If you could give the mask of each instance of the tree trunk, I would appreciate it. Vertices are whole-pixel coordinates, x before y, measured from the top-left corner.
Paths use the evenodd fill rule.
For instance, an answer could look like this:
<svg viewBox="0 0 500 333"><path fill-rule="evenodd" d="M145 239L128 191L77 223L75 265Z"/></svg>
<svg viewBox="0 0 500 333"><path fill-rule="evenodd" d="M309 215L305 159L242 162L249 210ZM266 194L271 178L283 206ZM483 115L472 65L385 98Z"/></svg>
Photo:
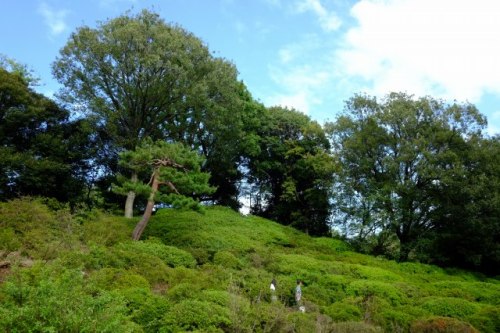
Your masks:
<svg viewBox="0 0 500 333"><path fill-rule="evenodd" d="M133 210L136 193L133 191L129 191L127 195L126 201L125 204L124 216L127 218L132 218L133 216ZM131 177L131 182L136 183L138 179L137 173L135 172L134 171Z"/></svg>
<svg viewBox="0 0 500 333"><path fill-rule="evenodd" d="M151 217L155 202L154 199L159 187L159 169L155 168L152 179L152 188L142 219L138 223L135 228L132 234L132 240L139 240Z"/></svg>

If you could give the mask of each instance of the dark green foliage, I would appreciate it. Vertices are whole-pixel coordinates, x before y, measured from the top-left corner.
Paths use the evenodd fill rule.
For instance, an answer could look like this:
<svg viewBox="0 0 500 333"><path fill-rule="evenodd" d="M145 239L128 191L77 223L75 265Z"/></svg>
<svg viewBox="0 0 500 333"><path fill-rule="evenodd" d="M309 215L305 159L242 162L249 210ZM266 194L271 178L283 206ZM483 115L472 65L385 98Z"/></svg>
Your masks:
<svg viewBox="0 0 500 333"><path fill-rule="evenodd" d="M92 130L87 120L70 120L70 113L48 98L34 92L23 78L15 73L11 73L0 67L0 200L6 200L23 196L41 196L54 198L63 202L70 201L72 205L84 201L87 177L90 172L89 160L94 152L93 144L90 139Z"/></svg>
<svg viewBox="0 0 500 333"><path fill-rule="evenodd" d="M495 241L498 237L498 210L492 207L498 207L498 175L496 158L481 156L481 151L499 152L483 140L482 131L486 123L485 119L472 104L450 104L428 97L418 98L402 93L391 93L381 100L368 96L358 95L346 102L346 112L338 118L336 122L327 126L342 168L336 179L335 189L338 195L333 198L338 211L336 221L360 249L369 241L372 253L394 255L394 236L398 238L399 261L417 259L428 262L438 262L461 266L468 261L477 261L476 267L483 267L482 260L495 260ZM471 243L475 244L474 249L467 246ZM485 245L480 241L484 237Z"/></svg>
<svg viewBox="0 0 500 333"><path fill-rule="evenodd" d="M259 139L258 153L250 157L248 163L250 187L254 188L250 192L251 209L252 213L274 220L285 225L290 225L309 234L317 236L330 234L329 219L331 211L329 200L335 167L333 159L329 154L329 143L321 126L305 115L297 111L275 107L266 109L257 132Z"/></svg>

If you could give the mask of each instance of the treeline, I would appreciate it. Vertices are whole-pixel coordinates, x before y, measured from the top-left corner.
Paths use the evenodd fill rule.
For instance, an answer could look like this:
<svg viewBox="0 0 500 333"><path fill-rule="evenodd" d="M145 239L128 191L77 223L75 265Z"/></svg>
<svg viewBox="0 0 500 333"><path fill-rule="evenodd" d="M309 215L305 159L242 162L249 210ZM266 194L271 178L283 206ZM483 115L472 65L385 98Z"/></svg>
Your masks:
<svg viewBox="0 0 500 333"><path fill-rule="evenodd" d="M358 94L345 103L345 111L332 122L321 125L300 112L281 107L266 107L254 99L243 83L238 80L236 67L225 59L215 57L200 39L178 26L165 23L155 12L143 11L136 16L124 15L101 23L95 28L82 26L73 33L52 65L54 77L64 86L54 101L34 91L36 81L25 67L7 58L0 60L0 200L5 201L24 196L43 196L65 202L73 209L92 209L123 210L128 217L152 207L151 203L176 206L196 202L228 206L236 210L245 202L253 214L269 218L316 236L330 235L346 238L361 251L404 261L412 260L473 269L498 275L500 264L500 138L485 136L486 119L472 104L446 103L431 97L418 98L402 93L391 93L382 99ZM196 172L183 176L184 167L174 159L180 158Z"/></svg>

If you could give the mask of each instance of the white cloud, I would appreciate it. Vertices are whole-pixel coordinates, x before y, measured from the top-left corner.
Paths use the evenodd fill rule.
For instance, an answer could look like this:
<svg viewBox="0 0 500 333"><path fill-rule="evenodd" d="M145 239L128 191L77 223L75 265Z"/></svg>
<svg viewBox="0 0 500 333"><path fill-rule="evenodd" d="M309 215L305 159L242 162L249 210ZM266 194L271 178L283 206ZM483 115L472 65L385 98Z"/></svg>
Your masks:
<svg viewBox="0 0 500 333"><path fill-rule="evenodd" d="M295 10L301 13L306 12L311 12L316 15L323 30L329 32L336 31L341 25L341 21L337 14L333 11L329 11L322 5L320 0L301 0L295 4Z"/></svg>
<svg viewBox="0 0 500 333"><path fill-rule="evenodd" d="M309 65L302 65L304 66L276 67L270 67L270 74L273 80L286 91L286 93L270 95L264 101L266 105L278 105L292 107L299 111L308 114L313 106L322 103L319 92L324 85L332 78L328 72L319 68L315 68Z"/></svg>
<svg viewBox="0 0 500 333"><path fill-rule="evenodd" d="M500 56L500 1L492 0L439 0L361 0L350 10L358 25L350 29L345 36L343 47L337 53L337 65L344 77L359 78L364 80L368 93L379 95L394 91L405 91L419 95L424 95L477 102L485 92L500 93L500 67L498 63Z"/></svg>
<svg viewBox="0 0 500 333"><path fill-rule="evenodd" d="M308 114L310 110L309 109L309 98L305 92L298 92L294 94L279 94L268 97L264 102L267 106L280 106L294 109L303 113Z"/></svg>
<svg viewBox="0 0 500 333"><path fill-rule="evenodd" d="M46 3L42 2L39 7L38 12L44 17L45 21L49 28L51 36L56 36L66 31L68 27L65 21L66 17L69 12L66 10L55 10L50 7Z"/></svg>

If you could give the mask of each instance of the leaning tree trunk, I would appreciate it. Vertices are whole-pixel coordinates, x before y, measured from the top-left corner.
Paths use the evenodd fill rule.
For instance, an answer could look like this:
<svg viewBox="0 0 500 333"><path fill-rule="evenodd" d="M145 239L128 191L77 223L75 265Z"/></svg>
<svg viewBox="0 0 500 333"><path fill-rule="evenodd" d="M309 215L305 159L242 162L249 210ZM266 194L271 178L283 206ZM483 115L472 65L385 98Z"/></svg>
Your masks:
<svg viewBox="0 0 500 333"><path fill-rule="evenodd" d="M132 218L133 216L133 208L136 195L137 194L133 191L129 191L127 195L126 201L125 204L124 216L127 218ZM134 183L137 183L138 177L137 173L135 172L134 171L131 177L131 181Z"/></svg>
<svg viewBox="0 0 500 333"><path fill-rule="evenodd" d="M132 234L132 240L139 240L151 217L155 202L154 199L159 187L159 168L155 168L153 172L152 181L152 187L151 191L142 219L138 223L135 228Z"/></svg>

